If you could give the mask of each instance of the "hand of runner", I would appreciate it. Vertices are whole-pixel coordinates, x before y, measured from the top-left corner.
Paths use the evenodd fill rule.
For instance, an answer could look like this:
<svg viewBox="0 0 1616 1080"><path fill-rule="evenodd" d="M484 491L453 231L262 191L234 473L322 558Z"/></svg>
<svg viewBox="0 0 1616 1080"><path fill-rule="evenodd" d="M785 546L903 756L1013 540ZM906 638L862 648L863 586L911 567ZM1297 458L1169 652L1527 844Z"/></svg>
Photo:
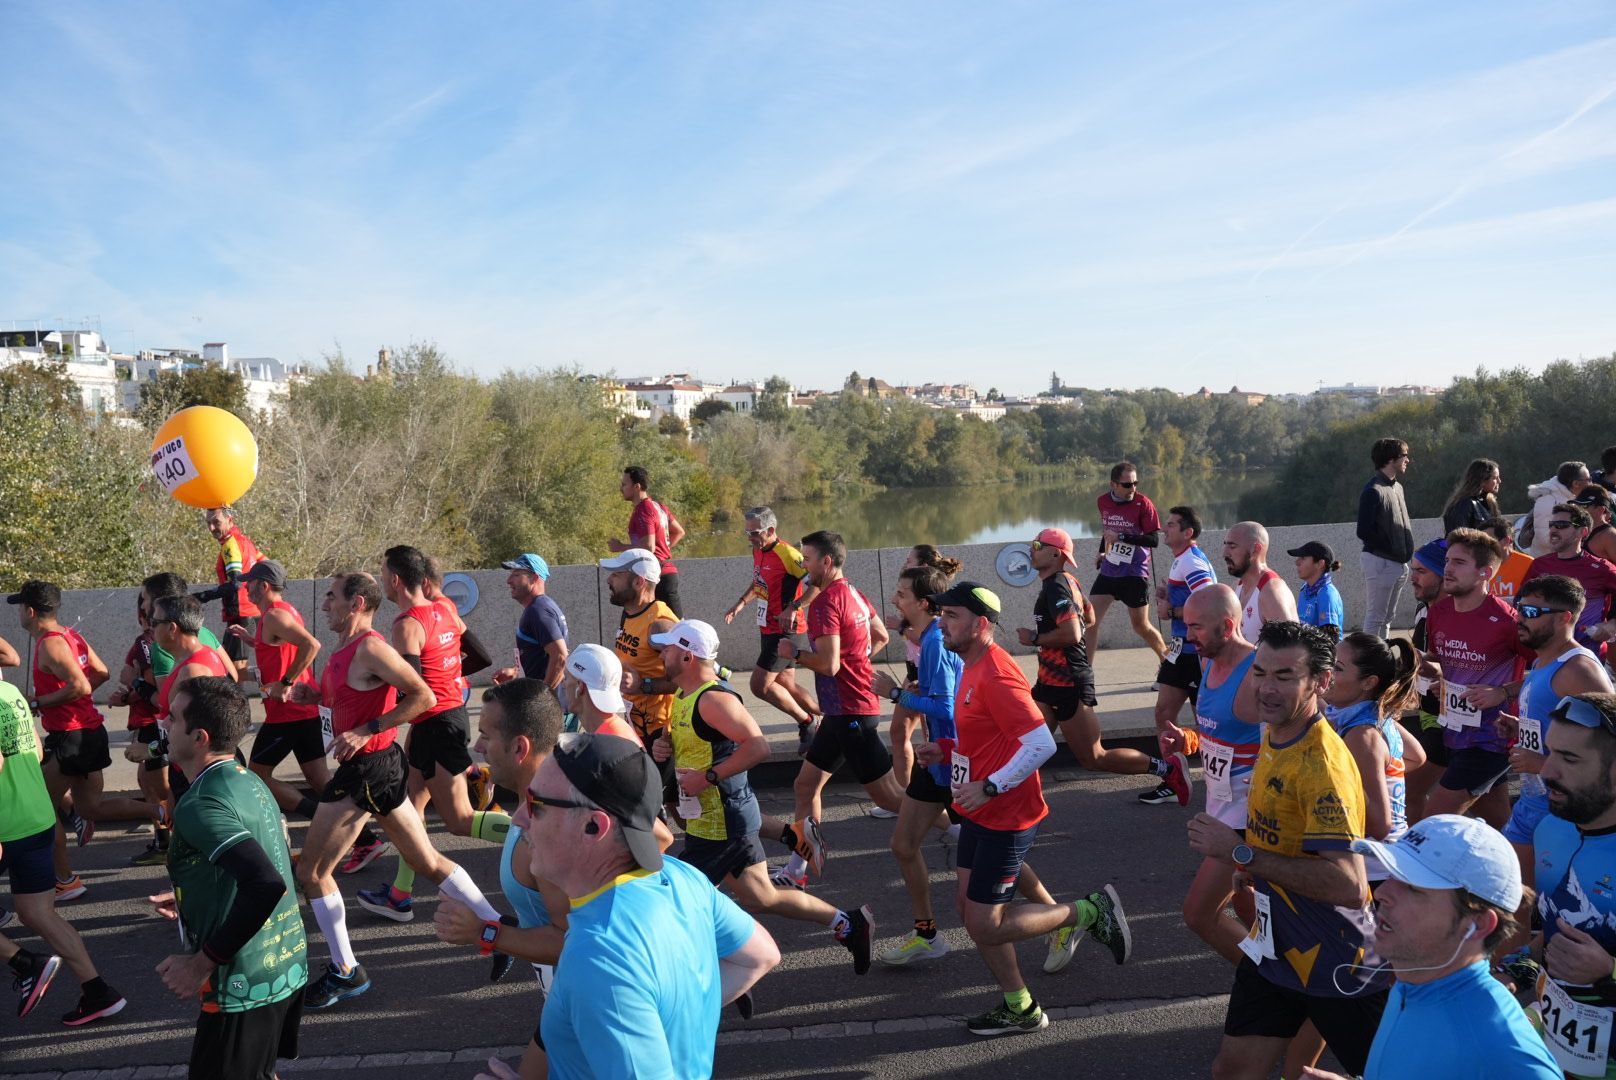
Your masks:
<svg viewBox="0 0 1616 1080"><path fill-rule="evenodd" d="M787 659L795 659L798 655L798 651L794 643L789 636L781 639L777 651L777 655L782 658Z"/></svg>
<svg viewBox="0 0 1616 1080"><path fill-rule="evenodd" d="M1546 971L1558 981L1580 985L1588 985L1611 974L1612 958L1596 940L1561 917L1557 919L1558 932L1548 945L1545 954Z"/></svg>
<svg viewBox="0 0 1616 1080"><path fill-rule="evenodd" d="M440 897L434 917L434 930L439 940L448 944L466 946L480 944L480 935L485 924L484 920L474 911L459 901L446 897Z"/></svg>
<svg viewBox="0 0 1616 1080"><path fill-rule="evenodd" d="M489 1072L479 1072L473 1080L521 1080L520 1073L497 1057L490 1057L487 1062Z"/></svg>
<svg viewBox="0 0 1616 1080"><path fill-rule="evenodd" d="M148 895L148 900L153 906L155 914L171 921L178 919L175 897L171 891L164 893Z"/></svg>
<svg viewBox="0 0 1616 1080"><path fill-rule="evenodd" d="M202 987L217 966L200 951L194 954L178 954L170 955L157 965L156 971L161 977L165 985L175 996L185 1000L196 999L200 994Z"/></svg>
<svg viewBox="0 0 1616 1080"><path fill-rule="evenodd" d="M111 693L108 699L108 704L115 707L122 707L128 704L128 699L130 692L130 687L120 682Z"/></svg>
<svg viewBox="0 0 1616 1080"><path fill-rule="evenodd" d="M363 730L351 730L336 735L333 740L331 750L332 755L340 762L346 761L359 752L369 739L369 733Z"/></svg>
<svg viewBox="0 0 1616 1080"><path fill-rule="evenodd" d="M915 747L915 760L921 765L930 765L942 763L943 759L943 750L934 742L924 742Z"/></svg>
<svg viewBox="0 0 1616 1080"><path fill-rule="evenodd" d="M262 697L267 701L285 702L292 688L280 682L276 681L267 685L260 684Z"/></svg>
<svg viewBox="0 0 1616 1080"><path fill-rule="evenodd" d="M1520 773L1539 774L1546 760L1546 756L1515 746L1510 749L1509 756L1511 767Z"/></svg>
<svg viewBox="0 0 1616 1080"><path fill-rule="evenodd" d="M1027 647L1033 647L1036 643L1036 633L1032 630L1024 627L1017 629L1016 633L1020 644Z"/></svg>
<svg viewBox="0 0 1616 1080"><path fill-rule="evenodd" d="M250 640L253 635L249 633L245 625L239 624L233 624L227 627L226 632L227 636L232 636L240 638L244 640Z"/></svg>
<svg viewBox="0 0 1616 1080"><path fill-rule="evenodd" d="M796 610L791 607L785 607L776 618L776 623L781 633L788 634L793 633L796 614Z"/></svg>
<svg viewBox="0 0 1616 1080"><path fill-rule="evenodd" d="M123 755L126 761L137 764L150 759L146 744L132 740L123 748Z"/></svg>
<svg viewBox="0 0 1616 1080"><path fill-rule="evenodd" d="M1518 738L1519 728L1519 716L1505 712L1501 712L1496 719L1498 730L1505 739L1512 741Z"/></svg>
<svg viewBox="0 0 1616 1080"><path fill-rule="evenodd" d="M677 781L680 791L687 796L696 796L710 786L706 780L704 773L695 769L679 768L676 772Z"/></svg>
<svg viewBox="0 0 1616 1080"><path fill-rule="evenodd" d="M1301 1075L1302 1080L1352 1080L1348 1077L1337 1073L1322 1070L1310 1066L1305 1067Z"/></svg>
<svg viewBox="0 0 1616 1080"><path fill-rule="evenodd" d="M1597 642L1604 642L1616 637L1616 619L1593 624L1587 631L1587 637L1591 640Z"/></svg>
<svg viewBox="0 0 1616 1080"><path fill-rule="evenodd" d="M897 685L888 673L883 670L876 670L873 675L872 686L873 691L880 697L886 699Z"/></svg>
<svg viewBox="0 0 1616 1080"><path fill-rule="evenodd" d="M1188 822L1189 847L1199 855L1228 862L1233 850L1240 842L1240 837L1236 830L1206 813L1199 813Z"/></svg>
<svg viewBox="0 0 1616 1080"><path fill-rule="evenodd" d="M738 613L740 609L738 608L733 608L725 612L724 621L727 624L731 624Z"/></svg>
<svg viewBox="0 0 1616 1080"><path fill-rule="evenodd" d="M288 693L288 700L300 704L316 704L320 701L321 695L318 686L305 682L301 682L294 685Z"/></svg>
<svg viewBox="0 0 1616 1080"><path fill-rule="evenodd" d="M514 680L520 676L520 670L514 666L500 669L493 674L492 681L497 685Z"/></svg>
<svg viewBox="0 0 1616 1080"><path fill-rule="evenodd" d="M1485 709L1503 705L1508 699L1509 695L1501 686L1471 686L1466 690L1463 697L1469 704L1480 709Z"/></svg>
<svg viewBox="0 0 1616 1080"><path fill-rule="evenodd" d="M1187 739L1184 729L1174 724L1170 723L1158 731L1158 744L1164 756L1186 751Z"/></svg>
<svg viewBox="0 0 1616 1080"><path fill-rule="evenodd" d="M975 781L962 787L956 787L952 789L953 801L961 810L974 810L986 805L990 797L986 795L983 789L984 781Z"/></svg>
<svg viewBox="0 0 1616 1080"><path fill-rule="evenodd" d="M653 759L659 763L667 761L672 755L672 747L666 732L663 732L658 738L653 741L651 748Z"/></svg>

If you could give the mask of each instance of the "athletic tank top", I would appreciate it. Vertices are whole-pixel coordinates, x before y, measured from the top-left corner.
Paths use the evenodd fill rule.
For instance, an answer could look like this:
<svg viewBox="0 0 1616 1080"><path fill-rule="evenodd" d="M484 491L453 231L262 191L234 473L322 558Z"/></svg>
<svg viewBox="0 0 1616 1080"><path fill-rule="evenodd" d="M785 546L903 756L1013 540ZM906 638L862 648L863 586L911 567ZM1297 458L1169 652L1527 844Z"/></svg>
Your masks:
<svg viewBox="0 0 1616 1080"><path fill-rule="evenodd" d="M53 638L61 638L66 641L73 656L81 671L89 675L89 648L83 637L73 628L43 633L35 650L33 673L34 698L38 698L61 689L69 684L42 667L40 663L44 641ZM87 695L67 703L41 708L41 723L47 732L63 732L96 728L104 725L104 718L94 704L91 696Z"/></svg>
<svg viewBox="0 0 1616 1080"><path fill-rule="evenodd" d="M527 928L550 925L549 914L541 893L524 885L516 876L513 865L515 849L523 831L513 825L507 831L499 865L499 875L502 892L514 910L521 928Z"/></svg>
<svg viewBox="0 0 1616 1080"><path fill-rule="evenodd" d="M336 735L360 728L394 708L397 698L396 688L386 682L374 688L361 690L352 688L348 682L348 673L359 644L371 636L382 638L373 628L341 648L329 660L323 673L321 685L323 700L322 710L330 709L332 735ZM361 749L361 753L372 753L391 747L397 736L397 726L372 736Z"/></svg>
<svg viewBox="0 0 1616 1080"><path fill-rule="evenodd" d="M1263 587L1269 582L1280 576L1272 569L1265 569L1260 575L1251 595L1245 601L1242 608L1242 637L1254 644L1261 629L1263 621L1260 612L1260 600Z"/></svg>
<svg viewBox="0 0 1616 1080"><path fill-rule="evenodd" d="M182 670L191 665L200 665L206 667L208 675L232 678L230 673L216 650L205 645L201 645L176 664L172 671L166 676L159 692L158 708L159 716L165 717L170 715L170 696Z"/></svg>
<svg viewBox="0 0 1616 1080"><path fill-rule="evenodd" d="M1255 651L1240 662L1218 686L1211 685L1212 663L1206 660L1195 708L1196 721L1200 731L1200 750L1204 775L1210 770L1213 774L1206 779L1208 813L1234 828L1243 828L1252 772L1261 749L1262 725L1245 723L1236 717L1234 706L1240 688L1255 658Z"/></svg>
<svg viewBox="0 0 1616 1080"><path fill-rule="evenodd" d="M698 711L698 704L703 695L712 690L730 694L740 701L740 694L714 680L710 680L687 695L682 690L673 694L670 730L676 767L703 773L727 760L737 750L737 744L702 721ZM760 810L745 772L722 779L718 785L705 788L697 797L701 806L701 815L686 820L685 831L690 835L709 840L730 840L760 828Z"/></svg>
<svg viewBox="0 0 1616 1080"><path fill-rule="evenodd" d="M637 674L636 684L644 678L662 678L665 674L659 650L650 642L650 625L657 620L665 620L671 624L678 621L677 617L665 603L657 600L632 617L624 610L614 648L624 668ZM668 725L672 694L643 695L636 693L623 694L629 706L629 719L643 738L658 733Z"/></svg>
<svg viewBox="0 0 1616 1080"><path fill-rule="evenodd" d="M260 616L253 641L261 686L272 686L283 678L295 660L297 649L294 643L268 644L263 639L263 620ZM279 701L263 697L266 724L307 720L318 716L318 705ZM300 627L305 625L302 616L294 606L282 600L272 601L271 610L286 611ZM296 682L316 685L311 671L305 670Z"/></svg>
<svg viewBox="0 0 1616 1080"><path fill-rule="evenodd" d="M1551 722L1550 712L1560 700L1551 687L1553 680L1565 663L1577 656L1584 655L1599 663L1597 655L1585 647L1574 646L1547 663L1537 663L1525 674L1519 697L1521 717L1538 721L1540 728L1539 742L1546 746L1546 735ZM1520 797L1546 797L1546 790L1538 774L1522 772L1520 776Z"/></svg>
<svg viewBox="0 0 1616 1080"><path fill-rule="evenodd" d="M458 609L454 601L445 595L440 595L431 602L444 610L445 616L452 625L461 626ZM457 684L461 704L468 704L470 695L470 684L462 666ZM463 661L463 650L457 638L457 655L462 655Z"/></svg>
<svg viewBox="0 0 1616 1080"><path fill-rule="evenodd" d="M436 702L431 709L410 723L417 723L462 705L460 629L441 604L434 602L409 609L395 618L394 625L406 619L414 619L423 627L424 636L420 657L423 678L436 697Z"/></svg>
<svg viewBox="0 0 1616 1080"><path fill-rule="evenodd" d="M1390 804L1390 821L1386 842L1396 841L1408 830L1406 807L1406 771L1404 761L1404 746L1400 730L1392 718L1380 718L1376 701L1361 701L1337 710L1327 710L1327 715L1338 734L1344 737L1348 732L1361 727L1374 727L1385 741L1387 753L1384 769L1384 777ZM1372 881L1384 881L1390 876L1383 864L1373 856L1365 856L1367 878Z"/></svg>

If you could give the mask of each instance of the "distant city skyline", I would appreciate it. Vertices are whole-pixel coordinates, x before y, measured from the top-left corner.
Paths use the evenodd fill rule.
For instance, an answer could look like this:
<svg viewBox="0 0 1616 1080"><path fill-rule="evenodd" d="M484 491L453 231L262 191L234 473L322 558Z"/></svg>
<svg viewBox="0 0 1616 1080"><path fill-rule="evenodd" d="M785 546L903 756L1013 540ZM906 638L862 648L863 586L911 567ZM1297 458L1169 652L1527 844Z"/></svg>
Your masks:
<svg viewBox="0 0 1616 1080"><path fill-rule="evenodd" d="M962 382L1024 396L1047 388L1052 370L1069 386L1310 392L1320 384L1447 384L1453 376L1616 352L1616 11L1598 2L1281 5L1148 4L1112 9L1035 1L1019 5L477 5L308 3L280 9L133 8L105 3L8 6L0 22L14 49L0 134L11 148L0 206L0 324L78 327L91 316L116 351L229 343L233 353L310 364L339 348L360 371L383 348L430 341L467 371L566 366L619 377L683 370L722 384L784 376L803 388L835 389L852 369L893 383Z"/></svg>

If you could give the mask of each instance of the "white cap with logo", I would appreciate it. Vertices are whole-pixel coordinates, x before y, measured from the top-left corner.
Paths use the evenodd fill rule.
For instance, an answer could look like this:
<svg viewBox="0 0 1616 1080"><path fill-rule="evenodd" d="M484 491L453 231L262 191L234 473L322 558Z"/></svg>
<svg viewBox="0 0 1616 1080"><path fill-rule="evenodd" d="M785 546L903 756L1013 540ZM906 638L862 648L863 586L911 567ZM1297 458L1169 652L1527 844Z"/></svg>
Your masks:
<svg viewBox="0 0 1616 1080"><path fill-rule="evenodd" d="M626 707L621 694L622 667L619 659L613 651L598 644L586 643L580 645L568 654L565 666L566 672L576 678L583 684L595 706L607 714L622 714Z"/></svg>
<svg viewBox="0 0 1616 1080"><path fill-rule="evenodd" d="M599 561L599 567L609 570L628 569L637 575L652 583L660 581L660 564L652 552L642 548L629 548L611 557Z"/></svg>
<svg viewBox="0 0 1616 1080"><path fill-rule="evenodd" d="M675 646L687 650L702 660L716 660L719 646L719 636L711 625L703 621L690 619L681 621L665 632L651 635L651 643L659 647Z"/></svg>
<svg viewBox="0 0 1616 1080"><path fill-rule="evenodd" d="M1519 908L1523 894L1519 861L1508 841L1497 830L1480 820L1446 813L1422 819L1394 841L1353 840L1352 851L1378 858L1395 879L1421 889L1461 889L1490 904L1512 912Z"/></svg>

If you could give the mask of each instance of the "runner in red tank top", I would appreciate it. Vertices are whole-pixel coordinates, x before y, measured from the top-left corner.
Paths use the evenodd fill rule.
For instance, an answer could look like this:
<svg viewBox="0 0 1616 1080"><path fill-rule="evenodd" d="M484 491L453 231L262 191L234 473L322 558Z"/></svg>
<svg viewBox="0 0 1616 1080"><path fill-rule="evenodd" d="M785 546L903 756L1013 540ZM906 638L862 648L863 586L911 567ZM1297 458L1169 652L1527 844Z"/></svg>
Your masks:
<svg viewBox="0 0 1616 1080"><path fill-rule="evenodd" d="M256 607L261 611L252 639L266 719L253 742L249 758L249 768L264 780L282 811L312 818L318 802L289 784L272 778L275 770L289 754L294 756L311 791L321 793L331 781L317 705L291 701L288 694L295 684L314 684L313 663L322 646L307 628L300 612L283 598L288 576L280 563L267 559L258 561L242 578ZM232 627L229 633L246 638L245 627Z"/></svg>
<svg viewBox="0 0 1616 1080"><path fill-rule="evenodd" d="M150 804L172 803L165 760L152 752L159 749L163 738L155 703L144 694L133 691L137 683L150 685L153 679L152 653L155 648L142 596L137 602L137 619L142 630L126 654L116 688L107 701L114 707L128 706L128 727L131 732L131 740L124 750L125 759L136 765L137 785L143 799ZM167 828L156 826L154 840L130 861L132 865L166 865L169 836Z"/></svg>
<svg viewBox="0 0 1616 1080"><path fill-rule="evenodd" d="M430 800L451 833L503 844L510 820L506 813L474 811L468 795L467 774L471 768L469 715L463 702L462 645L464 626L452 602L443 596L429 597L427 591L434 573L429 558L417 548L401 545L387 550L381 577L386 597L402 610L392 624L391 644L421 676L436 697L436 703L411 723L406 749L409 799L422 815ZM391 887L359 892L359 902L369 911L390 918L406 910L415 877L407 861L400 859Z"/></svg>
<svg viewBox="0 0 1616 1080"><path fill-rule="evenodd" d="M305 989L304 1008L324 1009L363 993L371 984L349 943L342 898L332 877L370 815L376 816L388 838L413 869L436 883L447 896L467 905L486 921L498 922L499 915L466 873L431 847L421 816L406 796L404 753L396 744L397 729L432 709L437 699L423 679L373 628L374 615L382 599L382 589L370 574L354 573L333 580L322 605L330 626L341 636L318 689L307 683L295 683L288 698L296 704L318 704L331 733L331 751L340 764L323 794L305 839L297 874L332 955L327 971ZM398 921L408 921L414 916L406 904Z"/></svg>

